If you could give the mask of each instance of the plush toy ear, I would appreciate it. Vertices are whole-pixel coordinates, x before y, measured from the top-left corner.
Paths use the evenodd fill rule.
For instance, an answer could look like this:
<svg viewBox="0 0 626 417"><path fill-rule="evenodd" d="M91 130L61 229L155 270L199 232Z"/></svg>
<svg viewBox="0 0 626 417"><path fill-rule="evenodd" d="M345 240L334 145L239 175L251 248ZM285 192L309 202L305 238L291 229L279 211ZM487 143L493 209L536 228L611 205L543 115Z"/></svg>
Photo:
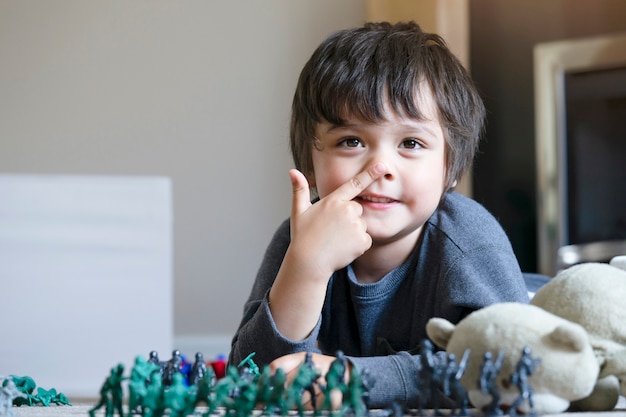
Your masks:
<svg viewBox="0 0 626 417"><path fill-rule="evenodd" d="M614 375L623 380L626 375L626 349L622 350L614 353L606 357L601 365L601 371L599 377L600 378L610 375Z"/></svg>
<svg viewBox="0 0 626 417"><path fill-rule="evenodd" d="M556 344L557 348L559 347L564 350L568 350L576 352L580 352L589 347L590 343L588 335L582 326L574 323L564 323L557 326L548 336L551 341Z"/></svg>
<svg viewBox="0 0 626 417"><path fill-rule="evenodd" d="M449 341L452 335L455 328L455 325L445 319L441 318L431 318L427 323L426 328L426 332L429 338L438 346L443 349L446 349Z"/></svg>

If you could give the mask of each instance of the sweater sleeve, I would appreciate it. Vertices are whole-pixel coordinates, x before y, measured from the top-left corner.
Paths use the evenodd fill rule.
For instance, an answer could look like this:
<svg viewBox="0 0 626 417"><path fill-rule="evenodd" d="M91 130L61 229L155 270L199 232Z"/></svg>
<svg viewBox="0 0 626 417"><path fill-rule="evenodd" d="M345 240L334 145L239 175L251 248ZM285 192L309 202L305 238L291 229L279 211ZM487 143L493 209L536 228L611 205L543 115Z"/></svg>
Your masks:
<svg viewBox="0 0 626 417"><path fill-rule="evenodd" d="M320 325L320 319L307 339L300 341L293 341L284 337L277 329L270 310L267 296L280 267L290 241L289 221L287 219L278 229L274 235L266 251L248 299L244 306L244 312L243 317L231 343L231 348L228 364L237 365L250 353L255 352L254 360L257 365L262 366L283 355L301 351L319 352L316 346Z"/></svg>
<svg viewBox="0 0 626 417"><path fill-rule="evenodd" d="M426 400L426 404L419 404L430 395L420 392L420 375L421 366L420 355L414 355L407 352L399 352L394 354L386 356L360 357L349 357L350 362L364 374L372 378L371 385L368 395L368 408L385 408L394 403L402 404L407 408L414 409L420 407L432 407L435 402L442 408L452 408L455 404L439 390L435 393L429 393L438 398L434 402L432 397ZM440 367L446 361L445 352L439 350L434 358Z"/></svg>
<svg viewBox="0 0 626 417"><path fill-rule="evenodd" d="M395 355L367 357L349 357L350 362L362 372L366 371L368 375L373 376L373 382L369 394L369 402L368 406L371 408L382 408L394 403L405 404L410 407L416 403L419 393L417 385L417 376L420 368L419 361L416 356L411 355L406 352L400 352ZM410 402L411 398L413 403Z"/></svg>

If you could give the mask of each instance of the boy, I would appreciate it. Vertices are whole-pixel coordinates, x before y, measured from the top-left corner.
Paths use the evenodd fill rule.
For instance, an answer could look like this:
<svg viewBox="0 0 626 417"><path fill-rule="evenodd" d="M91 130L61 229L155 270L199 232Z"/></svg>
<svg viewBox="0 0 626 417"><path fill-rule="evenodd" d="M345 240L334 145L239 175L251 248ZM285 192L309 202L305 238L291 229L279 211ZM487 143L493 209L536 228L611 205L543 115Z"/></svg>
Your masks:
<svg viewBox="0 0 626 417"><path fill-rule="evenodd" d="M393 25L387 23L371 24L333 34L318 47L302 71L293 100L290 143L296 169L289 172L293 188L292 216L278 228L268 248L245 307L243 319L232 343L230 363L236 364L253 350L256 361L294 373L308 351L314 352L313 360L324 376L336 351L343 350L351 366L366 368L376 379L370 394L370 407L379 408L398 402L413 409L418 403L416 377L421 364L416 350L426 337L425 326L430 317L442 317L456 323L472 311L493 303L509 301L529 302L522 275L508 239L496 220L478 203L451 190L471 163L482 131L485 108L469 76L438 35L424 33L414 22ZM310 202L309 188L314 188L320 200Z"/></svg>

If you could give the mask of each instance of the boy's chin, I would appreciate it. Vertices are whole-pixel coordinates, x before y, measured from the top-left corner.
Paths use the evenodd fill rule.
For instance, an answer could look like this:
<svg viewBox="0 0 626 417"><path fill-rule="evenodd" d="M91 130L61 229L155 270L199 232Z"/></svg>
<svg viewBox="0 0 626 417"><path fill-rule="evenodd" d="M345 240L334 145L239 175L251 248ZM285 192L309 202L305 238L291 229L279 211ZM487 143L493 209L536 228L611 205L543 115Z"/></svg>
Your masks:
<svg viewBox="0 0 626 417"><path fill-rule="evenodd" d="M394 233L392 228L388 227L382 229L370 227L368 226L368 233L372 239L372 246L382 246L400 242L401 241L405 241L410 244L415 244L420 234L421 228L412 228L408 230L404 229L398 230Z"/></svg>

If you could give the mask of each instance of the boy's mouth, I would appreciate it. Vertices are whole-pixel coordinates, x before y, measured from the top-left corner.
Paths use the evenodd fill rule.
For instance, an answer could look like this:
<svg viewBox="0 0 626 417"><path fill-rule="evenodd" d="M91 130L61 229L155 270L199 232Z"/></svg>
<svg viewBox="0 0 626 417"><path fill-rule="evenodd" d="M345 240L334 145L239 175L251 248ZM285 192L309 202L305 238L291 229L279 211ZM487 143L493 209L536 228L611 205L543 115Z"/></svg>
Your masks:
<svg viewBox="0 0 626 417"><path fill-rule="evenodd" d="M390 198L364 195L362 196L357 197L358 199L374 203L381 203L386 204L395 202L397 200Z"/></svg>

